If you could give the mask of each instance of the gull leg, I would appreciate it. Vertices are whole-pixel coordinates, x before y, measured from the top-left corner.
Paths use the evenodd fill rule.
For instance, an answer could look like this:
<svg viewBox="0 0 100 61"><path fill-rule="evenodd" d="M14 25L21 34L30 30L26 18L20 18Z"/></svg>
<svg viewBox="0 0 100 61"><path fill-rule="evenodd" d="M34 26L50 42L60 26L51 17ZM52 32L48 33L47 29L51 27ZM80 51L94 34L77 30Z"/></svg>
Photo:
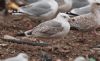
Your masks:
<svg viewBox="0 0 100 61"><path fill-rule="evenodd" d="M81 33L81 37L79 41L80 42L84 43L83 42L85 41L84 37L84 33L82 31Z"/></svg>
<svg viewBox="0 0 100 61"><path fill-rule="evenodd" d="M81 34L81 35L82 38L80 39L84 40L83 31Z"/></svg>

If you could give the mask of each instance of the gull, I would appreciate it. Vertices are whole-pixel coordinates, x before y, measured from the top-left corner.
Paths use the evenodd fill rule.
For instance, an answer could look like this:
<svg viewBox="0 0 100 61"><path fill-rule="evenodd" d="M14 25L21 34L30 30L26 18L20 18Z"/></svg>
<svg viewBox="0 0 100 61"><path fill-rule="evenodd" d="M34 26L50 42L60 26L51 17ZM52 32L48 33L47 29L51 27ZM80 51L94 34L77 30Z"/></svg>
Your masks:
<svg viewBox="0 0 100 61"><path fill-rule="evenodd" d="M48 19L46 20L53 18L55 15L58 9L58 3L54 0L41 0L39 1L34 3L28 4L30 5L23 6L18 8L18 11L23 13L27 15L31 18L34 18L42 20Z"/></svg>
<svg viewBox="0 0 100 61"><path fill-rule="evenodd" d="M87 61L85 57L80 56L76 58L75 59L74 61Z"/></svg>
<svg viewBox="0 0 100 61"><path fill-rule="evenodd" d="M92 3L97 3L95 2L99 3L100 1L100 0L86 0L90 3L88 5L78 8L74 8L68 13L70 14L74 14L81 15L86 14L90 12Z"/></svg>
<svg viewBox="0 0 100 61"><path fill-rule="evenodd" d="M5 59L0 60L1 61L28 61L28 57L29 58L27 54L23 53L19 53L17 56L13 57L12 57Z"/></svg>
<svg viewBox="0 0 100 61"><path fill-rule="evenodd" d="M58 13L57 17L51 20L43 22L44 23L41 23L37 26L32 29L25 32L23 33L27 36L38 37L45 37L43 38L48 37L46 38L51 37L61 37L62 35L62 37L66 36L66 33L67 35L70 30L70 25L68 21L70 18L67 14L63 13Z"/></svg>
<svg viewBox="0 0 100 61"><path fill-rule="evenodd" d="M66 13L72 16L77 16L83 13L83 12L87 12L85 13L89 12L87 11L86 10L88 10L89 1L87 0L72 0L72 7L70 11ZM83 9L86 9L85 11ZM85 8L85 6L86 6L86 7ZM81 13L81 11L82 11L82 12Z"/></svg>
<svg viewBox="0 0 100 61"><path fill-rule="evenodd" d="M58 4L58 12L68 12L72 7L72 0L56 0Z"/></svg>
<svg viewBox="0 0 100 61"><path fill-rule="evenodd" d="M99 26L100 28L100 3L92 3L91 10L91 12L86 14L74 17L71 18L69 22L70 22L71 27L74 27L81 31L94 31L92 32L96 35L100 35L96 33L96 30Z"/></svg>

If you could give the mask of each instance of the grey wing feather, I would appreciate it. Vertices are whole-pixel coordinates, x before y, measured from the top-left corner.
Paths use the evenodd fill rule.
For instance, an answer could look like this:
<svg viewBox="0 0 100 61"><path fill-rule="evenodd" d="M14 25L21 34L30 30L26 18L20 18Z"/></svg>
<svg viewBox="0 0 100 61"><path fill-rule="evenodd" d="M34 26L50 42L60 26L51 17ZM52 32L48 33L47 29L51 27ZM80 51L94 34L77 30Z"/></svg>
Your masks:
<svg viewBox="0 0 100 61"><path fill-rule="evenodd" d="M64 4L64 0L55 0L58 4L59 6Z"/></svg>
<svg viewBox="0 0 100 61"><path fill-rule="evenodd" d="M61 27L48 27L45 31L41 32L46 34L49 35L53 35L57 33L62 31L63 28Z"/></svg>
<svg viewBox="0 0 100 61"><path fill-rule="evenodd" d="M26 2L31 3L38 2L40 0L26 0Z"/></svg>
<svg viewBox="0 0 100 61"><path fill-rule="evenodd" d="M88 6L85 6L79 9L79 13L85 14L83 13L89 13L90 11L90 5L86 5Z"/></svg>
<svg viewBox="0 0 100 61"><path fill-rule="evenodd" d="M72 4L73 8L79 8L85 6L89 4L88 0L73 0L73 6Z"/></svg>
<svg viewBox="0 0 100 61"><path fill-rule="evenodd" d="M50 10L51 12L51 8L49 4L45 3L40 2L42 3L39 4L34 6L35 5L30 5L21 7L21 8L24 12L24 13L35 16L41 16L41 15L49 12Z"/></svg>
<svg viewBox="0 0 100 61"><path fill-rule="evenodd" d="M53 21L49 22L49 21L46 22L41 24L35 28L33 29L35 29L34 32L38 32L43 34L46 35L53 35L57 33L62 31L63 29L62 25L60 23ZM45 24L45 25L44 26L44 24Z"/></svg>

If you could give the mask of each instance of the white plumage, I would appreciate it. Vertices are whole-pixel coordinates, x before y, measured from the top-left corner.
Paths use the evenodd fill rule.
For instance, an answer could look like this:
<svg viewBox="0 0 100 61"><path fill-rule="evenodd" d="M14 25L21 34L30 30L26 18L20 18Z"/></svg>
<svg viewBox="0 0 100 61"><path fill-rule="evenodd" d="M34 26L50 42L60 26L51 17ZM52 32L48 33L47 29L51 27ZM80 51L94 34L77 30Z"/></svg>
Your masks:
<svg viewBox="0 0 100 61"><path fill-rule="evenodd" d="M86 58L85 58L81 56L77 57L76 57L74 61L87 61Z"/></svg>
<svg viewBox="0 0 100 61"><path fill-rule="evenodd" d="M23 53L19 53L17 56L13 57L12 57L5 59L0 60L1 61L28 61L28 57L29 58L27 54Z"/></svg>

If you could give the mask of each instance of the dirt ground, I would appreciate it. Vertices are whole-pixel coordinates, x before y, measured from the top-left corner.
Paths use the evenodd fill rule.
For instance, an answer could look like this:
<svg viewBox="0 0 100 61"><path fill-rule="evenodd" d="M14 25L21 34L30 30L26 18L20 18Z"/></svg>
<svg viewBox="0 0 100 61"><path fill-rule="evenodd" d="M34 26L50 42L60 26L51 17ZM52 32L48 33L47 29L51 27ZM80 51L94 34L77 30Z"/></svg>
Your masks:
<svg viewBox="0 0 100 61"><path fill-rule="evenodd" d="M52 55L53 59L53 61L54 61L58 58L62 59L64 61L73 61L73 60L75 57L83 55L83 56L90 55L91 55L97 58L98 60L99 61L100 61L100 54L97 52L93 50L92 51L92 47L93 47L98 44L100 44L100 36L95 36L89 32L84 33L83 39L82 40L81 33L82 32L75 30L71 30L67 36L63 39L37 39L41 41L47 42L51 45L42 47L38 46L32 46L23 44L22 46L22 44L12 43L6 42L2 40L0 40L0 44L7 44L4 46L0 45L0 59L2 59L10 57L15 56L19 53L23 52L27 53L30 57L30 61L39 61L40 57L40 55L39 55L41 51L44 51ZM38 24L37 21L33 20L33 21L27 18L25 18L22 20L17 20L21 18L21 16L4 16L0 15L0 37L4 37L2 36L6 34L11 35L13 35L19 32L20 31L25 31L31 29Z"/></svg>

